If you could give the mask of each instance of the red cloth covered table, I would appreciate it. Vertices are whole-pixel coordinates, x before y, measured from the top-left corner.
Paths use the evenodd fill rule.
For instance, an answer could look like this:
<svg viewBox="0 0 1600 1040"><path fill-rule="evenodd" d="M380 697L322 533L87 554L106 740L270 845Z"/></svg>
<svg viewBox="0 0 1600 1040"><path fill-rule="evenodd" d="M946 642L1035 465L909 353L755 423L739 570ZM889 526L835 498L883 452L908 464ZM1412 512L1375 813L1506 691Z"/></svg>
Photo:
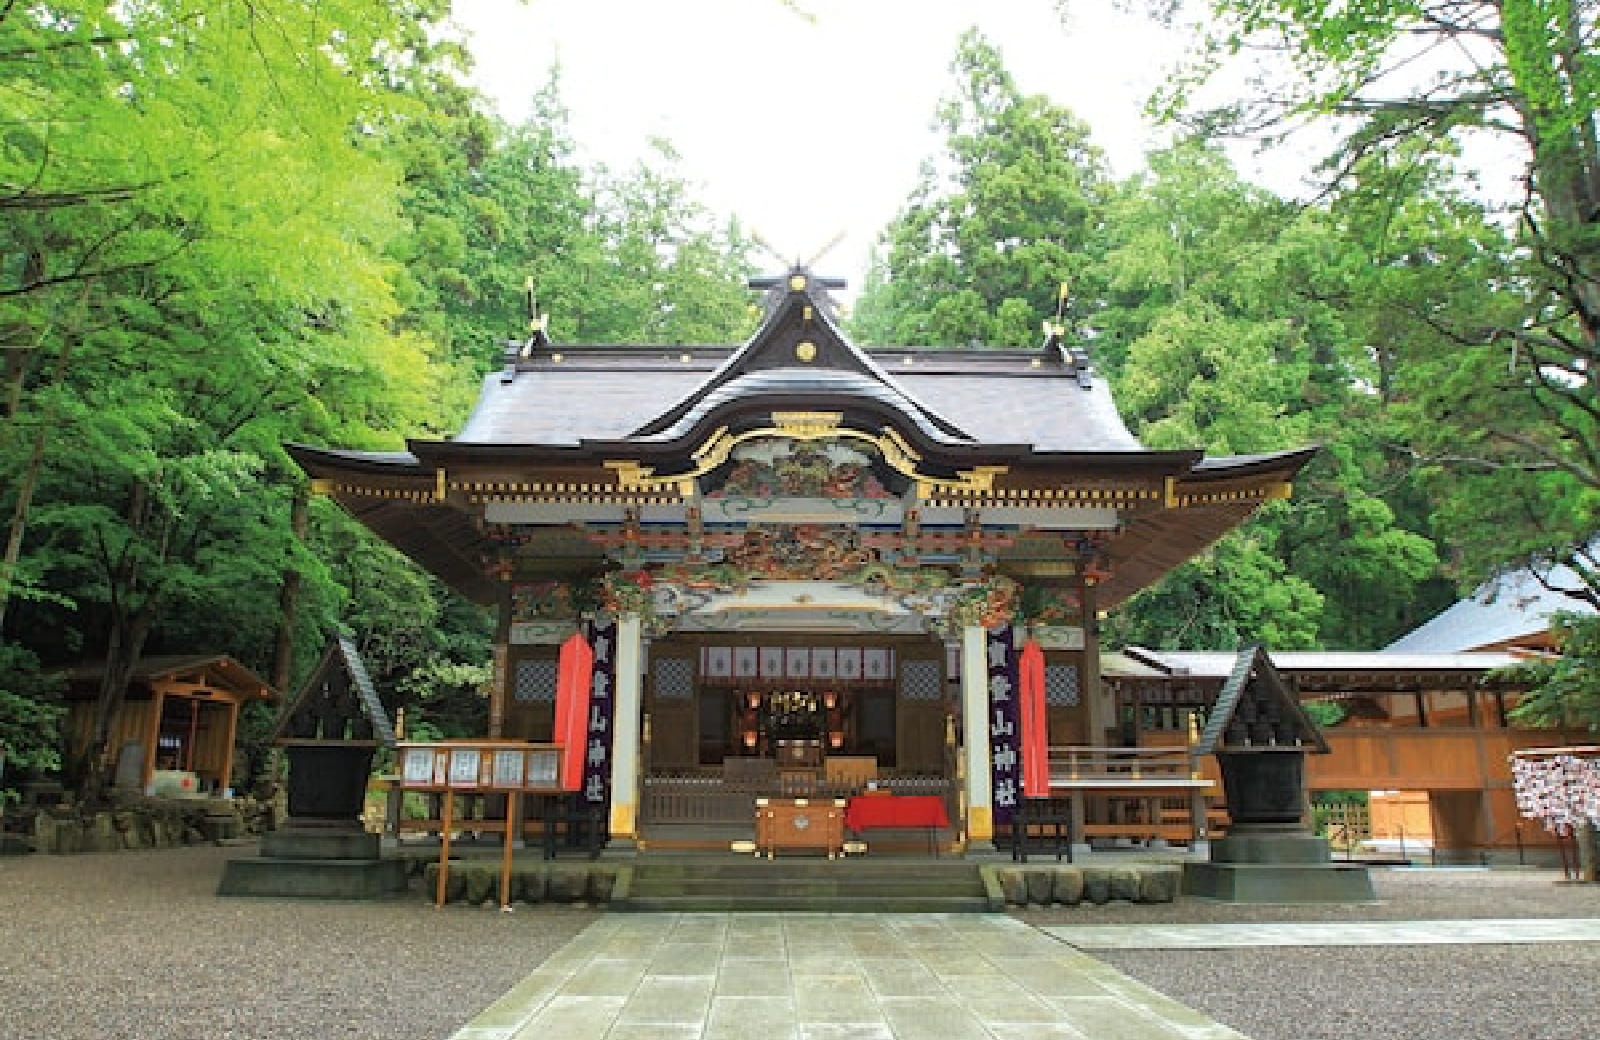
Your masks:
<svg viewBox="0 0 1600 1040"><path fill-rule="evenodd" d="M924 795L857 796L847 800L845 824L852 831L858 833L875 828L941 828L949 826L943 799L938 796Z"/></svg>

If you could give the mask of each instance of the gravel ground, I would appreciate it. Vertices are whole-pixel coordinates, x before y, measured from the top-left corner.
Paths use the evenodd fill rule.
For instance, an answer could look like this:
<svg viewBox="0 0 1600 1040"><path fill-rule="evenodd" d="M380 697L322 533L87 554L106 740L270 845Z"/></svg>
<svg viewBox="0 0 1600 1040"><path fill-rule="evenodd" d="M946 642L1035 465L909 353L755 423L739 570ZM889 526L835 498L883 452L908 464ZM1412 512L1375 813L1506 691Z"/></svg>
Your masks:
<svg viewBox="0 0 1600 1040"><path fill-rule="evenodd" d="M378 902L295 901L216 897L226 859L256 853L252 847L207 847L60 857L0 857L0 1037L4 1040L295 1040L338 1037L428 1040L449 1036L594 919L594 909L520 908L514 913L452 906L437 911L414 886L411 896Z"/></svg>
<svg viewBox="0 0 1600 1040"><path fill-rule="evenodd" d="M1198 951L1091 951L1098 959L1258 1040L1587 1040L1600 1037L1600 943L1540 943L1414 947L1284 947ZM1164 905L1127 905L1021 912L1017 916L1034 924L1217 923L1600 917L1600 888L1561 883L1559 871L1373 870L1379 904L1353 906L1245 906L1190 900Z"/></svg>
<svg viewBox="0 0 1600 1040"><path fill-rule="evenodd" d="M341 1037L430 1040L449 1036L596 917L596 910L541 907L503 914L491 909L452 907L436 911L415 889L409 897L374 903L223 899L214 895L226 860L254 848L196 848L118 854L0 859L0 1040L188 1040ZM1258 1040L1315 1040L1359 1036L1366 1040L1575 1040L1600 1037L1600 944L1555 943L1534 945L1095 952L1108 963ZM1534 917L1600 917L1600 889L1559 883L1559 874L1540 871L1378 871L1373 876L1381 901L1369 906L1297 907L1236 906L1187 900L1165 906L1112 906L1018 912L1030 924L1064 924L1340 921Z"/></svg>

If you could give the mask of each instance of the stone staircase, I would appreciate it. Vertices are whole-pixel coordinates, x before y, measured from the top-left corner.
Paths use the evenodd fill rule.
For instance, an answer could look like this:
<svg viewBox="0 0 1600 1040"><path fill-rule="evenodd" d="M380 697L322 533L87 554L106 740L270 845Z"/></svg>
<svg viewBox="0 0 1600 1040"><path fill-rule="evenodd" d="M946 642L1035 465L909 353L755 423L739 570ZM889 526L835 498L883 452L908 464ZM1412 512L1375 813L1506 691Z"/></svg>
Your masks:
<svg viewBox="0 0 1600 1040"><path fill-rule="evenodd" d="M646 859L633 866L626 890L613 893L613 910L660 911L790 911L916 913L977 913L1002 910L1004 904L998 890L992 892L977 864L955 860L940 862L935 860L784 858L773 860L723 858Z"/></svg>

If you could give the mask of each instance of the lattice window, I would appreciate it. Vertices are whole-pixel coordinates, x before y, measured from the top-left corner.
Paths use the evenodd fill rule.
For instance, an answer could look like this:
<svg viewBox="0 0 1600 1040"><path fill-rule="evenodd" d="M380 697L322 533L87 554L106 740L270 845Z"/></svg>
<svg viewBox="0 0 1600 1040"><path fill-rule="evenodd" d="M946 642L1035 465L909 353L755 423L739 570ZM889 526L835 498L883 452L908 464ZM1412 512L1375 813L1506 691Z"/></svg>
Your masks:
<svg viewBox="0 0 1600 1040"><path fill-rule="evenodd" d="M1079 677L1077 666L1068 664L1047 665L1045 671L1045 688L1047 705L1054 707L1070 707L1078 705L1080 701Z"/></svg>
<svg viewBox="0 0 1600 1040"><path fill-rule="evenodd" d="M654 694L657 699L691 699L694 694L694 662L688 658L659 658L654 663Z"/></svg>
<svg viewBox="0 0 1600 1040"><path fill-rule="evenodd" d="M939 661L921 660L906 660L901 663L899 695L902 699L920 701L936 701L942 697L943 675Z"/></svg>
<svg viewBox="0 0 1600 1040"><path fill-rule="evenodd" d="M556 693L558 672L558 662L553 659L524 659L516 662L515 679L513 694L515 700L521 702L554 702Z"/></svg>

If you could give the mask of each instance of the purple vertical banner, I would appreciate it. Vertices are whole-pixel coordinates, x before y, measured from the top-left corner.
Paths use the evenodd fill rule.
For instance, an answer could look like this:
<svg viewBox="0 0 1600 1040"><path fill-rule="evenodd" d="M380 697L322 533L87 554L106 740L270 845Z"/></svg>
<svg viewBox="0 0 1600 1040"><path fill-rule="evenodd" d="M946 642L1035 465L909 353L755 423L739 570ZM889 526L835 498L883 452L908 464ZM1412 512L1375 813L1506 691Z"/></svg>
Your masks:
<svg viewBox="0 0 1600 1040"><path fill-rule="evenodd" d="M989 711L989 734L991 747L992 819L996 832L1010 826L1020 793L1020 716L1018 659L1014 645L1013 628L1008 624L987 631L987 644Z"/></svg>
<svg viewBox="0 0 1600 1040"><path fill-rule="evenodd" d="M602 616L583 623L583 631L594 655L583 785L583 797L589 803L607 803L609 798L615 695L617 625L614 617Z"/></svg>

